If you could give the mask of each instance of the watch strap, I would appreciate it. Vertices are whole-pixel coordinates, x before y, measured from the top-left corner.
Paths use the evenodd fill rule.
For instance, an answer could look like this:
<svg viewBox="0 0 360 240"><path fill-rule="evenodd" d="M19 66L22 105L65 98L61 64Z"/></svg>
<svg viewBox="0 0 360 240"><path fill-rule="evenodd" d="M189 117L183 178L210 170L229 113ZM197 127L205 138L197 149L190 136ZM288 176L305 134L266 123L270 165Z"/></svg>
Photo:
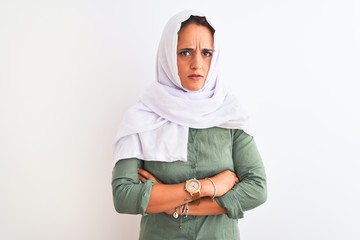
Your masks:
<svg viewBox="0 0 360 240"><path fill-rule="evenodd" d="M200 203L200 192L196 192L191 195L192 197L192 201L193 199L192 203L196 205L199 205Z"/></svg>

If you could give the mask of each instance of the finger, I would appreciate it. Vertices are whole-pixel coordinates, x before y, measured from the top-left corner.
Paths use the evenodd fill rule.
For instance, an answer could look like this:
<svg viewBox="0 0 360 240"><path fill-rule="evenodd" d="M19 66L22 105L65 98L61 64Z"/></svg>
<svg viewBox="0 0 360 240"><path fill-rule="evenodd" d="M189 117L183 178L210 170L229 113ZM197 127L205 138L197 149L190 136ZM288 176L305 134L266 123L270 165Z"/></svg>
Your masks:
<svg viewBox="0 0 360 240"><path fill-rule="evenodd" d="M138 173L143 176L149 179L154 179L155 177L149 172L143 169L138 169Z"/></svg>
<svg viewBox="0 0 360 240"><path fill-rule="evenodd" d="M151 180L155 181L159 183L160 183L162 182L157 179L157 178L147 171L142 169L138 169L138 171L139 175L140 175L147 179L147 180Z"/></svg>
<svg viewBox="0 0 360 240"><path fill-rule="evenodd" d="M141 182L146 182L148 180L152 180L156 183L162 183L160 181L153 177L149 177L149 178L143 176L139 174L140 175L138 175Z"/></svg>
<svg viewBox="0 0 360 240"><path fill-rule="evenodd" d="M236 177L235 179L235 183L239 183L239 178Z"/></svg>
<svg viewBox="0 0 360 240"><path fill-rule="evenodd" d="M147 170L141 169L139 167L138 172L139 174L143 176L147 175L148 174L150 173L146 171Z"/></svg>
<svg viewBox="0 0 360 240"><path fill-rule="evenodd" d="M153 180L153 176L146 171L144 170L141 171L140 169L138 172L138 175L147 180L151 179L152 180Z"/></svg>
<svg viewBox="0 0 360 240"><path fill-rule="evenodd" d="M147 179L140 175L139 174L139 178L141 182L145 182Z"/></svg>

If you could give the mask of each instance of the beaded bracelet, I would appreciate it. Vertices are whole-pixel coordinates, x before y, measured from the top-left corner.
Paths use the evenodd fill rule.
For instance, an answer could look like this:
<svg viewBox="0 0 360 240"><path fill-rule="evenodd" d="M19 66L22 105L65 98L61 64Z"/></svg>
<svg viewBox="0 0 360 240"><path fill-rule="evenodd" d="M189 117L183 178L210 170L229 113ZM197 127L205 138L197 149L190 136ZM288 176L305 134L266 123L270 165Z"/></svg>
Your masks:
<svg viewBox="0 0 360 240"><path fill-rule="evenodd" d="M180 227L180 230L182 226L182 222L183 218L185 220L187 219L189 210L188 203L186 203L178 207L176 207L174 213L172 215L176 220L179 216L179 214L180 213L179 229ZM178 211L179 209L179 213L178 214Z"/></svg>

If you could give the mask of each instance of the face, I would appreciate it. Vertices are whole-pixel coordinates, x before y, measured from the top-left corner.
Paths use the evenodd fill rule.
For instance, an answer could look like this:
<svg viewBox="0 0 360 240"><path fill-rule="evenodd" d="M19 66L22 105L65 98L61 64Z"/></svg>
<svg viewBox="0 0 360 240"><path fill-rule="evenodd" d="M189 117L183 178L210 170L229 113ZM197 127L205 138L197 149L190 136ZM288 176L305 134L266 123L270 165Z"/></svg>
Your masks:
<svg viewBox="0 0 360 240"><path fill-rule="evenodd" d="M178 74L180 78L183 87L190 91L195 91L199 90L204 86L210 66L214 49L213 36L211 32L207 27L191 23L179 31L178 35L177 56L177 60Z"/></svg>

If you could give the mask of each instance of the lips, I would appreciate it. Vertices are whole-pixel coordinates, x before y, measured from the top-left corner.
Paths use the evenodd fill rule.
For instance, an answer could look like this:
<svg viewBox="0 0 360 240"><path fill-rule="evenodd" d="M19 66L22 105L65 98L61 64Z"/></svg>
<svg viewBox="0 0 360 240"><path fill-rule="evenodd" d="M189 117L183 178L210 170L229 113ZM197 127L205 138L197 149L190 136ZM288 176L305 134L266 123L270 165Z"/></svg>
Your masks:
<svg viewBox="0 0 360 240"><path fill-rule="evenodd" d="M192 80L200 80L204 77L202 75L198 74L192 74L187 77L190 78Z"/></svg>

